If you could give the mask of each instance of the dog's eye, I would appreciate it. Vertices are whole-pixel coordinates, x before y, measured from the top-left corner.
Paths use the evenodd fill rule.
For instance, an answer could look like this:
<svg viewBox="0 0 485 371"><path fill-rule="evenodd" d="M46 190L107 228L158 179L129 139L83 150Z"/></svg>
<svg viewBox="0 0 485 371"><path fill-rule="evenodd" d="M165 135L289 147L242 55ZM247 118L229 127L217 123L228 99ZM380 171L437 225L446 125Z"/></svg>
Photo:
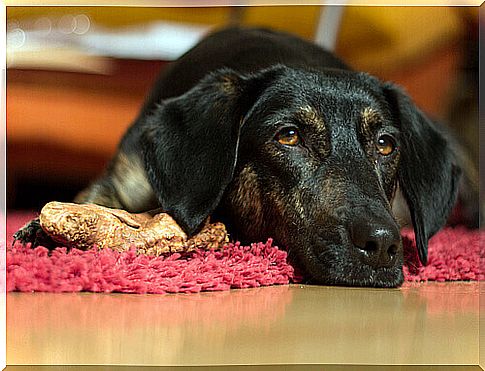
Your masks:
<svg viewBox="0 0 485 371"><path fill-rule="evenodd" d="M387 156L391 154L395 151L396 147L396 145L394 139L389 135L384 134L380 136L377 140L376 146L379 153L380 154L384 156Z"/></svg>
<svg viewBox="0 0 485 371"><path fill-rule="evenodd" d="M293 127L289 127L291 128L285 128L281 130L277 133L275 138L280 144L290 146L295 146L301 143L301 139L297 129Z"/></svg>

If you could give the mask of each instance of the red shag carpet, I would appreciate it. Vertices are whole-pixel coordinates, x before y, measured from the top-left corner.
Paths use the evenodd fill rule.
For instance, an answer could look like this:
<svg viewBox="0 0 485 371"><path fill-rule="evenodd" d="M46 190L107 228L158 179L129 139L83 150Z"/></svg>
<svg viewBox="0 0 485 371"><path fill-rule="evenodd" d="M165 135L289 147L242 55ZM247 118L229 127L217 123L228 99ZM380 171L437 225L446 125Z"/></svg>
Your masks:
<svg viewBox="0 0 485 371"><path fill-rule="evenodd" d="M293 268L287 261L287 253L272 245L271 239L264 243L259 242L248 246L242 246L238 243L230 244L222 251L216 252L201 251L187 254L175 254L165 257L150 257L136 254L134 250L122 253L110 250L68 251L64 248L58 248L50 254L44 247L30 248L17 243L12 247L12 234L34 216L30 213L9 213L7 219L7 291L75 292L79 291L141 293L181 293L223 290L293 283L300 281ZM480 247L485 231L481 230L468 230L464 228L446 228L430 240L428 265L424 267L420 265L414 245L414 234L410 231L403 231L405 259L404 273L406 281L425 281L484 280L484 275L480 270Z"/></svg>

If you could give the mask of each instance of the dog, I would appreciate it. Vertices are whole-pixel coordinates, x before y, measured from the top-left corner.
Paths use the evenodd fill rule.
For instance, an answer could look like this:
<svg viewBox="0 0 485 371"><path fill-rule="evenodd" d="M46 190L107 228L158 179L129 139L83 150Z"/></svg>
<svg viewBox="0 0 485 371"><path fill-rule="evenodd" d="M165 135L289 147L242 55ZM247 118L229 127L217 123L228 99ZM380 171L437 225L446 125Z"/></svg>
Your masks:
<svg viewBox="0 0 485 371"><path fill-rule="evenodd" d="M116 153L103 174L76 197L75 202L96 204L137 212L158 209L168 212L189 235L196 233L208 217L225 222L233 238L243 241L259 241L272 237L278 245L287 249L290 257L312 283L331 285L385 287L398 287L403 281L403 250L398 219L391 207L399 190L407 204L416 235L416 244L421 262L426 265L428 240L444 225L456 199L461 170L447 135L420 110L400 87L367 74L353 70L329 51L295 36L264 29L229 28L212 33L162 72L135 121L123 137ZM44 237L36 220L16 234L16 240L42 242Z"/></svg>

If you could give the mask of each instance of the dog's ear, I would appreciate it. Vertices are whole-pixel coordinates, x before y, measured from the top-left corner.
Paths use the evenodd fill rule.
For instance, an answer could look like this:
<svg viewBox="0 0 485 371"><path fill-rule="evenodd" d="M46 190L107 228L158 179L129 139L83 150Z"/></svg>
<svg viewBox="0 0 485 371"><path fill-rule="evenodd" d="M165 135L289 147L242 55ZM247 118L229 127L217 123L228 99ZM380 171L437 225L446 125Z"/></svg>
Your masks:
<svg viewBox="0 0 485 371"><path fill-rule="evenodd" d="M391 83L384 83L384 90L391 110L400 128L401 133L400 154L400 162L398 172L398 180L409 208L416 236L416 243L420 259L423 264L427 264L428 246L428 241L445 223L455 203L461 171L457 165L455 158L448 141L445 137L426 116L400 88Z"/></svg>
<svg viewBox="0 0 485 371"><path fill-rule="evenodd" d="M194 234L206 218L218 205L225 189L232 179L237 159L240 129L245 116L264 91L281 72L282 67L275 67L253 75L242 75L232 70L226 69L219 70L207 76L188 92L178 97L164 101L146 120L143 126L143 133L141 143L148 176L163 210L169 213L189 235Z"/></svg>

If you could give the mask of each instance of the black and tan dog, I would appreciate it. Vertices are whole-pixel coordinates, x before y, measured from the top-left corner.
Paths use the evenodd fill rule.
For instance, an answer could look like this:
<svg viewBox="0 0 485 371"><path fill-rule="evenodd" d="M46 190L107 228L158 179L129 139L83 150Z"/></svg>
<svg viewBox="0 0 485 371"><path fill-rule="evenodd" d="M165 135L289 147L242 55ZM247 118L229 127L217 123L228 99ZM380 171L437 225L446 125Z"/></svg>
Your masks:
<svg viewBox="0 0 485 371"><path fill-rule="evenodd" d="M391 207L398 186L406 200L417 236L417 244L421 260L426 263L428 239L444 225L455 200L460 173L448 141L400 88L364 73L352 71L332 54L308 42L289 35L260 29L233 29L211 34L163 72L137 119L124 136L117 153L104 174L77 197L76 202L89 202L136 212L159 208L169 213L190 234L195 233L209 215L226 223L233 237L245 241L260 241L272 236L279 246L284 246L299 265L316 283L342 285L394 287L403 283L403 255L398 223ZM17 239L28 241L40 236L35 221L16 234Z"/></svg>

